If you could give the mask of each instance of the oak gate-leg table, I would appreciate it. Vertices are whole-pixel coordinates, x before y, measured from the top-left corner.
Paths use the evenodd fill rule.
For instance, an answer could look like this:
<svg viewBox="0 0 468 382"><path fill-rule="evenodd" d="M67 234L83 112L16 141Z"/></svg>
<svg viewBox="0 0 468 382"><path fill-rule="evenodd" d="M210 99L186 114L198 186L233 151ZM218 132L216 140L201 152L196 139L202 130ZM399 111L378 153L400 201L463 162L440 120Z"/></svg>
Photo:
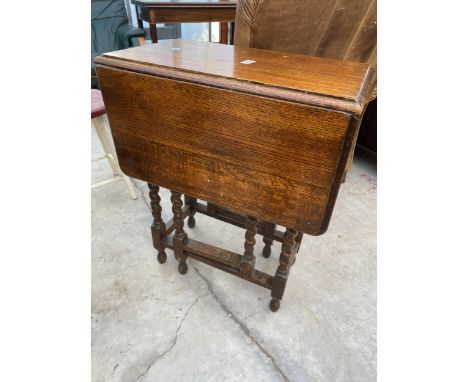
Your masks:
<svg viewBox="0 0 468 382"><path fill-rule="evenodd" d="M166 262L166 248L172 249L179 263L178 268L181 274L187 273L186 259L190 257L271 290L270 310L277 311L284 293L290 270L304 234L319 235L326 233L345 171L348 156L365 108L365 101L371 90L373 70L366 64L233 46L184 40L165 40L159 43L104 54L95 59L99 79L120 166L125 174L149 183L153 219L152 236L159 263ZM188 217L188 226L193 228L197 212L246 228L243 254L238 254L189 238L184 228L184 220ZM254 246L256 233L264 237L264 256L268 257L274 239L282 243L279 265L274 275L267 274L255 268ZM162 221L159 186L171 190L173 219L167 222ZM276 229L276 224L287 228L283 234ZM198 203L197 199L206 200L208 205Z"/></svg>
<svg viewBox="0 0 468 382"><path fill-rule="evenodd" d="M190 23L213 22L220 22L220 43L228 44L228 22L231 22L230 41L232 45L233 41L233 35L234 29L233 25L235 20L237 0L197 0L193 1L187 0L132 0L132 4L136 6L137 17L139 28L143 27L142 21L148 22L150 26L150 33L152 42L157 44L158 40L156 23Z"/></svg>

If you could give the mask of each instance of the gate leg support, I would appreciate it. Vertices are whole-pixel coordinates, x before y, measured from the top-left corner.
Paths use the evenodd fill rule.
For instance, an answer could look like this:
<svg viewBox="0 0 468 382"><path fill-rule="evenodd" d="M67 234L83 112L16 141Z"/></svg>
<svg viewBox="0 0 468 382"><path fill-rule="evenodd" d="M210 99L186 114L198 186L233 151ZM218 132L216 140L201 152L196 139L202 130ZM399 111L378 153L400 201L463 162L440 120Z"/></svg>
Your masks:
<svg viewBox="0 0 468 382"><path fill-rule="evenodd" d="M276 229L276 225L273 223L268 222L264 222L264 236L263 241L265 245L263 249L262 254L264 258L269 258L271 254L271 247L274 241L274 234Z"/></svg>
<svg viewBox="0 0 468 382"><path fill-rule="evenodd" d="M197 199L193 197L186 195L185 196L185 204L189 206L190 206L190 208L188 220L188 227L190 228L194 228L196 224L196 222L194 216L196 212L196 209Z"/></svg>
<svg viewBox="0 0 468 382"><path fill-rule="evenodd" d="M247 216L246 221L246 228L244 248L245 250L240 265L240 272L243 274L252 274L255 268L255 262L254 247L256 242L255 237L257 230L257 218L251 216Z"/></svg>
<svg viewBox="0 0 468 382"><path fill-rule="evenodd" d="M187 256L184 252L183 248L186 243L187 239L187 235L184 231L183 226L184 228L183 212L182 208L183 204L181 197L181 193L171 191L171 195L172 209L174 218L173 219L175 227L175 231L173 243L175 256L179 263L178 269L181 274L186 274L188 269L186 262Z"/></svg>
<svg viewBox="0 0 468 382"><path fill-rule="evenodd" d="M161 200L159 194L159 186L149 183L148 184L149 190L149 195L151 202L151 209L153 218L153 222L151 227L153 243L154 248L157 250L158 254L157 256L158 262L162 264L166 262L167 256L163 244L162 240L165 235L166 231L166 226L161 217L161 213L162 209L160 203Z"/></svg>
<svg viewBox="0 0 468 382"><path fill-rule="evenodd" d="M279 262L280 262L273 280L272 290L271 295L272 299L270 303L270 307L271 311L276 312L280 307L280 302L283 296L287 281L289 273L290 268L294 259L293 247L295 243L296 236L299 235L297 231L290 229L286 229Z"/></svg>

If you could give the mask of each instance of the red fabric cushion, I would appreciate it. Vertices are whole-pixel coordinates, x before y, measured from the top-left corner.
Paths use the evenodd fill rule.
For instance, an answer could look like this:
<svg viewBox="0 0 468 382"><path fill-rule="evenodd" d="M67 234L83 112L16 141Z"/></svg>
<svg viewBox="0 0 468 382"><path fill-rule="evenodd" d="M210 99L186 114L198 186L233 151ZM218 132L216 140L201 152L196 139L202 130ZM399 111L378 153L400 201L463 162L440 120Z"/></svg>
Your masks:
<svg viewBox="0 0 468 382"><path fill-rule="evenodd" d="M91 97L91 117L92 119L106 113L106 111L102 96L101 91L97 89L91 89L92 92Z"/></svg>

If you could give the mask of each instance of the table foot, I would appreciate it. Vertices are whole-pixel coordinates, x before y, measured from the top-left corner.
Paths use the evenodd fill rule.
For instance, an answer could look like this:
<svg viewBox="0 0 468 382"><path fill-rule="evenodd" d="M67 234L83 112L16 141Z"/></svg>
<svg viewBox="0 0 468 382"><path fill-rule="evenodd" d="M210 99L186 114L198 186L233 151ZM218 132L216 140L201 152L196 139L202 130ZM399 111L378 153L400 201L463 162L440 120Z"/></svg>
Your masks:
<svg viewBox="0 0 468 382"><path fill-rule="evenodd" d="M160 264L164 264L165 263L167 259L167 255L166 255L165 251L161 251L163 252L159 252L157 256L158 261Z"/></svg>
<svg viewBox="0 0 468 382"><path fill-rule="evenodd" d="M188 227L190 228L194 228L196 226L196 222L194 217L193 216L189 216L188 221Z"/></svg>
<svg viewBox="0 0 468 382"><path fill-rule="evenodd" d="M279 310L280 306L280 300L273 298L270 302L269 307L270 305L270 310L273 312L277 312Z"/></svg>
<svg viewBox="0 0 468 382"><path fill-rule="evenodd" d="M149 190L150 190L149 194L151 202L151 209L153 217L153 223L151 227L154 248L156 249L158 253L157 258L159 263L162 264L166 262L167 256L164 250L165 249L162 240L165 234L166 226L161 217L162 208L160 204L161 200L159 193L160 188L156 185L148 183Z"/></svg>
<svg viewBox="0 0 468 382"><path fill-rule="evenodd" d="M257 232L257 227L258 219L252 216L246 216L246 229L244 246L245 250L240 263L240 271L242 275L252 274L255 268L255 263L256 261L254 253L255 240L255 236Z"/></svg>
<svg viewBox="0 0 468 382"><path fill-rule="evenodd" d="M190 206L190 210L188 220L188 227L192 229L196 226L196 222L194 216L196 212L197 199L189 196L185 194L185 204Z"/></svg>
<svg viewBox="0 0 468 382"><path fill-rule="evenodd" d="M262 254L264 258L269 258L271 254L271 244L267 245L267 243L263 249Z"/></svg>
<svg viewBox="0 0 468 382"><path fill-rule="evenodd" d="M187 273L188 269L188 267L186 263L184 263L180 262L178 266L178 270L180 274L185 275Z"/></svg>
<svg viewBox="0 0 468 382"><path fill-rule="evenodd" d="M274 234L276 229L276 225L272 223L268 222L264 222L264 236L263 241L265 245L263 249L262 254L264 258L269 258L271 254L271 247L274 241Z"/></svg>

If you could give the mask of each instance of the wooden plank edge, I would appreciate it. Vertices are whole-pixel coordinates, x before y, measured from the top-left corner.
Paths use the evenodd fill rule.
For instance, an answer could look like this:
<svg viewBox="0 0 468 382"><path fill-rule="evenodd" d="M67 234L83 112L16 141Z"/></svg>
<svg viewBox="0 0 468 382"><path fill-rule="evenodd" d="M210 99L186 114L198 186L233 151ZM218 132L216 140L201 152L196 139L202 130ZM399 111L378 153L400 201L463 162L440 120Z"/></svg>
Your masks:
<svg viewBox="0 0 468 382"><path fill-rule="evenodd" d="M355 117L351 117L348 127L345 139L343 141L343 145L335 177L329 196L328 201L319 231L315 236L323 235L328 229L334 207L343 178L349 154L353 144L353 138L357 128L359 127L362 118L362 114L359 118Z"/></svg>
<svg viewBox="0 0 468 382"><path fill-rule="evenodd" d="M218 88L223 90L234 91L247 94L277 100L323 108L356 115L360 115L363 110L363 105L356 100L349 100L332 96L328 96L315 93L296 90L268 85L242 80L228 78L166 67L154 65L143 64L129 60L119 59L103 55L95 57L94 61L98 67L106 68L116 70L128 71L195 84L202 86Z"/></svg>
<svg viewBox="0 0 468 382"><path fill-rule="evenodd" d="M240 261L242 257L241 255L204 243L192 239L188 239L183 248L184 251L189 257L241 278L245 279L251 282L270 290L272 289L273 281L274 277L258 270L254 270L251 275L241 274L240 269ZM173 249L173 236L165 236L163 240L163 244L167 248ZM223 258L218 257L212 253L222 252L230 256L232 261L227 261Z"/></svg>

